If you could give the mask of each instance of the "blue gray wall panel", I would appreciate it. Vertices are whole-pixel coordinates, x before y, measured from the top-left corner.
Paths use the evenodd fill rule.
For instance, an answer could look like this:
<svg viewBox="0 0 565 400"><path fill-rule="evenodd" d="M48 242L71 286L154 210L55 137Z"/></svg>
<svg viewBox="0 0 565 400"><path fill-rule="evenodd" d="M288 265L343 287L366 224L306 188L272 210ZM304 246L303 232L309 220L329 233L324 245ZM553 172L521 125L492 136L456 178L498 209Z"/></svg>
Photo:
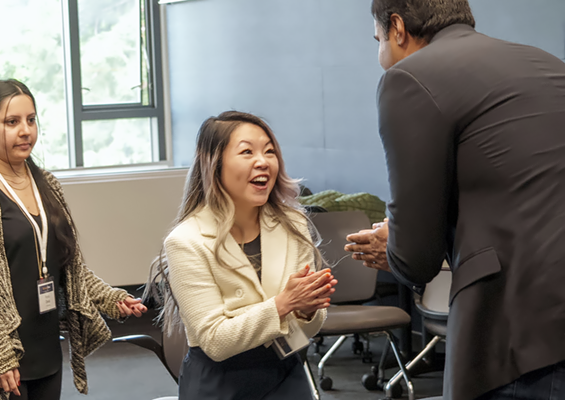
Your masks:
<svg viewBox="0 0 565 400"><path fill-rule="evenodd" d="M389 196L384 155L378 134L374 91L383 72L378 63L378 45L373 38L373 21L370 11L371 0L194 0L167 6L167 14L173 129L174 159L177 166L190 166L193 157L197 130L204 119L230 109L252 112L266 119L274 130L282 146L287 169L293 177L305 179L305 184L314 191L333 189L348 193L369 192L388 200ZM479 31L499 38L537 46L565 60L565 0L471 0Z"/></svg>

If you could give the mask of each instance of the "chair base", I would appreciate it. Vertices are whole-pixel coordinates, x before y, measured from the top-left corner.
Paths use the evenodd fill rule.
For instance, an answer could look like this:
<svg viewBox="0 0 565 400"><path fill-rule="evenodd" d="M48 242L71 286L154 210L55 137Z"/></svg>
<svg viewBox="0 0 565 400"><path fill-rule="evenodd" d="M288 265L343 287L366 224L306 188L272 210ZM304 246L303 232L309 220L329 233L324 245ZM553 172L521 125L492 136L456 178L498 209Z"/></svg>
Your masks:
<svg viewBox="0 0 565 400"><path fill-rule="evenodd" d="M308 380L313 400L320 400L319 392L311 370L309 362L307 357L307 353L308 347L307 347L299 353L302 361L304 370Z"/></svg>
<svg viewBox="0 0 565 400"><path fill-rule="evenodd" d="M394 337L389 331L377 332L382 335L386 336L388 345L386 351L388 351L388 346L392 349L400 370L397 375L401 376L404 378L408 391L409 400L415 400L413 385L408 375L400 356L400 354L395 343ZM330 390L332 385L332 380L324 375L324 370L325 364L330 357L338 350L348 337L344 335L339 337L337 341L331 347L318 364L318 375L320 382L320 387L324 390ZM393 390L392 385L388 384L385 389L388 397L393 397ZM386 355L384 355L381 360L381 365L386 358ZM378 368L382 370L382 365Z"/></svg>
<svg viewBox="0 0 565 400"><path fill-rule="evenodd" d="M407 371L411 371L427 353L431 351L439 341L444 340L444 338L440 336L435 336L427 345L413 360L406 364L405 368ZM403 369L394 375L389 381L386 386L387 394L388 396L388 390L393 386L399 382L403 374L402 375Z"/></svg>

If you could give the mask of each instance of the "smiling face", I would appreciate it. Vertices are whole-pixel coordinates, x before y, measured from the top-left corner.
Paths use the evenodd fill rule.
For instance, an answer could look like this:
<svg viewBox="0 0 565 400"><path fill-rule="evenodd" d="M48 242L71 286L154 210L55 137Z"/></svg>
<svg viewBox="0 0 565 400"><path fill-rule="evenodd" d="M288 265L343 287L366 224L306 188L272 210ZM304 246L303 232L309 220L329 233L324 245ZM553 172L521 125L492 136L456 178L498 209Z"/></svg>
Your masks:
<svg viewBox="0 0 565 400"><path fill-rule="evenodd" d="M231 134L230 140L222 156L221 184L234 202L236 211L245 211L264 205L267 201L277 179L279 168L279 164L272 141L261 127L248 123L241 123Z"/></svg>
<svg viewBox="0 0 565 400"><path fill-rule="evenodd" d="M29 96L21 94L4 100L0 105L0 115L2 128L0 134L0 160L8 164L18 164L22 163L29 157L37 139L36 111L32 100Z"/></svg>

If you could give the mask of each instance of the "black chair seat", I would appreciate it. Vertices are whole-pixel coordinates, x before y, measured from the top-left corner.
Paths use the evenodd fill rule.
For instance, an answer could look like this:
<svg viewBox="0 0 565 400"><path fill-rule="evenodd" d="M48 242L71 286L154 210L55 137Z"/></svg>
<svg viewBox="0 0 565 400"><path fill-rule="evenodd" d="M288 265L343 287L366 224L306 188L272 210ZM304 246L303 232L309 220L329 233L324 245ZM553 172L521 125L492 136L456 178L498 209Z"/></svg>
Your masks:
<svg viewBox="0 0 565 400"><path fill-rule="evenodd" d="M397 328L404 326L410 323L410 316L403 310L397 307L351 305L343 306L329 307L327 318L319 333L321 336L344 335L355 333L363 334L362 333L380 332Z"/></svg>

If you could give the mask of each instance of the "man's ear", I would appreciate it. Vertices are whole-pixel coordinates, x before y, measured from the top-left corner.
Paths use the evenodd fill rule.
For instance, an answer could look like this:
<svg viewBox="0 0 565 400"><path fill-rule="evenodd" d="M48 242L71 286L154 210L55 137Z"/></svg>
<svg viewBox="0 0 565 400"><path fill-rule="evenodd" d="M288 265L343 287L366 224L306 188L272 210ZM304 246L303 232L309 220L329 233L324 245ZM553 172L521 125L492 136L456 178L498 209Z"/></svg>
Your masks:
<svg viewBox="0 0 565 400"><path fill-rule="evenodd" d="M389 40L395 42L399 47L403 47L407 41L407 35L404 22L402 18L397 14L395 13L390 16L391 23L389 35Z"/></svg>

